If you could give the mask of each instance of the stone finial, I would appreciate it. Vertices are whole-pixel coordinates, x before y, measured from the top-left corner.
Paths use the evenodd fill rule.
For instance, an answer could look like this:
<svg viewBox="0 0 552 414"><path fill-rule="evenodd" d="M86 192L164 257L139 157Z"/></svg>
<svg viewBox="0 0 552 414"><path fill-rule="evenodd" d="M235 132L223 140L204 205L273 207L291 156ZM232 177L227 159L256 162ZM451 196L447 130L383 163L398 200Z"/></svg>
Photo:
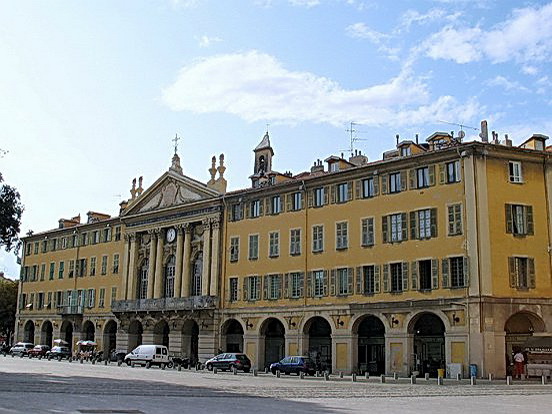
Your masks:
<svg viewBox="0 0 552 414"><path fill-rule="evenodd" d="M137 191L137 196L140 196L144 190L142 186L143 181L143 177L141 176L140 175L138 182L138 187L136 191Z"/></svg>
<svg viewBox="0 0 552 414"><path fill-rule="evenodd" d="M215 181L215 176L217 171L216 166L216 158L214 155L212 158L212 164L210 169L208 170L211 176L211 179L209 180L209 184L213 184Z"/></svg>
<svg viewBox="0 0 552 414"><path fill-rule="evenodd" d="M175 153L172 158L172 164L170 168L168 169L182 175L183 173L180 163L180 159L178 155L178 154Z"/></svg>
<svg viewBox="0 0 552 414"><path fill-rule="evenodd" d="M219 173L219 180L224 178L224 173L226 169L226 168L224 165L224 154L220 154L219 159L219 166L217 169Z"/></svg>
<svg viewBox="0 0 552 414"><path fill-rule="evenodd" d="M136 191L137 193L136 186L136 179L135 177L132 181L132 187L130 191L131 196L131 200L134 200L136 197Z"/></svg>

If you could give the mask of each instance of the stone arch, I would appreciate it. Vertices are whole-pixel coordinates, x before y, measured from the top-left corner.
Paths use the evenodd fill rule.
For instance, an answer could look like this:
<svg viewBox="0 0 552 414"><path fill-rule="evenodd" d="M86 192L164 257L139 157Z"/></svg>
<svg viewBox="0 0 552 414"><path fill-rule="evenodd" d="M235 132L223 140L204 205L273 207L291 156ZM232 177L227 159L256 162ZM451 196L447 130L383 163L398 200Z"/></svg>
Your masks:
<svg viewBox="0 0 552 414"><path fill-rule="evenodd" d="M224 352L243 352L243 341L244 329L242 323L236 319L230 318L223 323L221 327L221 350Z"/></svg>
<svg viewBox="0 0 552 414"><path fill-rule="evenodd" d="M318 370L326 370L331 371L332 367L332 337L333 329L329 320L322 316L313 316L305 322L302 329L305 336L305 340L306 342L304 348L307 349L308 355L316 362Z"/></svg>
<svg viewBox="0 0 552 414"><path fill-rule="evenodd" d="M523 347L526 341L536 332L546 332L546 327L544 321L538 314L525 310L511 314L504 324L505 338L505 356L506 370L508 371L513 361L513 355L519 350L523 351ZM511 372L507 372L508 374L512 374Z"/></svg>
<svg viewBox="0 0 552 414"><path fill-rule="evenodd" d="M195 320L190 319L185 321L182 327L181 336L181 352L183 356L190 358L190 362L193 366L198 362L199 340L199 326Z"/></svg>
<svg viewBox="0 0 552 414"><path fill-rule="evenodd" d="M85 340L91 341L95 341L95 328L94 323L90 320L88 320L83 323L82 330L82 339Z"/></svg>
<svg viewBox="0 0 552 414"><path fill-rule="evenodd" d="M141 322L135 319L130 322L128 333L128 351L132 351L134 349L138 346L142 344L143 326Z"/></svg>
<svg viewBox="0 0 552 414"><path fill-rule="evenodd" d="M277 362L283 358L285 353L285 336L286 332L284 323L276 317L269 317L262 322L260 326L259 332L264 350L262 354L264 363L263 366L266 367L272 363Z"/></svg>
<svg viewBox="0 0 552 414"><path fill-rule="evenodd" d="M25 323L24 328L24 342L27 342L34 343L35 339L35 326L34 321L30 320L29 320Z"/></svg>
<svg viewBox="0 0 552 414"><path fill-rule="evenodd" d="M168 322L166 320L162 319L155 324L153 330L153 340L154 344L159 345L163 345L169 348L169 338L170 330Z"/></svg>
<svg viewBox="0 0 552 414"><path fill-rule="evenodd" d="M105 325L103 331L103 351L105 357L109 357L109 353L117 348L116 338L117 328L117 322L113 320L109 320Z"/></svg>
<svg viewBox="0 0 552 414"><path fill-rule="evenodd" d="M413 347L412 354L415 355L415 370L422 376L427 373L433 377L437 377L438 373L438 369L444 369L446 365L445 336L447 329L447 317L443 318L435 312L423 311L418 313L409 320L408 327L408 332L413 335Z"/></svg>
<svg viewBox="0 0 552 414"><path fill-rule="evenodd" d="M163 293L165 298L171 298L175 296L175 290L174 292L175 283L175 279L176 259L175 255L170 254L165 262L164 270L163 285Z"/></svg>
<svg viewBox="0 0 552 414"><path fill-rule="evenodd" d="M61 325L60 332L61 339L67 342L69 344L67 345L72 351L73 343L73 334L74 328L72 322L66 320L64 321L63 321Z"/></svg>
<svg viewBox="0 0 552 414"><path fill-rule="evenodd" d="M356 361L358 370L361 374L368 372L372 375L380 375L385 373L385 337L386 327L383 320L377 316L370 314L365 314L357 318L354 323L352 329L353 336L356 336Z"/></svg>
<svg viewBox="0 0 552 414"><path fill-rule="evenodd" d="M40 340L41 344L46 345L50 347L52 347L53 343L53 326L51 322L52 321L47 320L42 323L41 330L41 338Z"/></svg>
<svg viewBox="0 0 552 414"><path fill-rule="evenodd" d="M419 318L428 313L432 314L439 318L444 325L445 328L445 332L449 332L451 329L450 321L449 320L445 313L439 310L433 310L429 311L421 310L412 313L405 319L404 324L407 328L407 332L410 334L414 334L414 326Z"/></svg>

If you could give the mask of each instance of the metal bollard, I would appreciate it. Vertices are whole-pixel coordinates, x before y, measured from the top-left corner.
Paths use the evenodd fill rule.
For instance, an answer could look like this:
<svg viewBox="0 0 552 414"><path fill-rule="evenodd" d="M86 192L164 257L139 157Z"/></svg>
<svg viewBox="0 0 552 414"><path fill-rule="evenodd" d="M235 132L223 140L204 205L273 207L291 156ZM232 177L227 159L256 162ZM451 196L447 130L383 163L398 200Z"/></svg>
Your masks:
<svg viewBox="0 0 552 414"><path fill-rule="evenodd" d="M258 370L257 369L253 369L253 376L257 377L258 375Z"/></svg>
<svg viewBox="0 0 552 414"><path fill-rule="evenodd" d="M431 380L430 379L429 373L425 373L425 380L427 381Z"/></svg>
<svg viewBox="0 0 552 414"><path fill-rule="evenodd" d="M398 373L394 372L393 374L393 378L394 380L398 380Z"/></svg>
<svg viewBox="0 0 552 414"><path fill-rule="evenodd" d="M459 373L457 373L457 381L461 381L462 379L462 375Z"/></svg>
<svg viewBox="0 0 552 414"><path fill-rule="evenodd" d="M357 375L356 373L352 373L351 380L352 382L356 382L357 380Z"/></svg>
<svg viewBox="0 0 552 414"><path fill-rule="evenodd" d="M305 373L302 371L300 371L300 379L304 379Z"/></svg>
<svg viewBox="0 0 552 414"><path fill-rule="evenodd" d="M410 379L410 383L412 384L416 384L416 377L415 375L411 375Z"/></svg>
<svg viewBox="0 0 552 414"><path fill-rule="evenodd" d="M438 376L437 381L437 385L442 385L440 386L444 385L444 378L440 376Z"/></svg>
<svg viewBox="0 0 552 414"><path fill-rule="evenodd" d="M493 381L494 377L494 376L491 372L490 374L489 372L488 377L489 382Z"/></svg>
<svg viewBox="0 0 552 414"><path fill-rule="evenodd" d="M216 374L217 374L218 370L217 367L213 367L213 373Z"/></svg>
<svg viewBox="0 0 552 414"><path fill-rule="evenodd" d="M343 372L340 372L339 374L339 378L341 378L341 380L344 376Z"/></svg>
<svg viewBox="0 0 552 414"><path fill-rule="evenodd" d="M106 365L107 367L108 363L108 360L106 360L108 359L104 360L104 365Z"/></svg>
<svg viewBox="0 0 552 414"><path fill-rule="evenodd" d="M166 369L166 365L164 364L165 363L161 364L161 369L164 370Z"/></svg>
<svg viewBox="0 0 552 414"><path fill-rule="evenodd" d="M386 382L386 378L385 375L381 375L380 377L380 381L381 383L385 383Z"/></svg>
<svg viewBox="0 0 552 414"><path fill-rule="evenodd" d="M368 371L366 371L365 374L365 379L369 380L368 379L370 378L370 375Z"/></svg>
<svg viewBox="0 0 552 414"><path fill-rule="evenodd" d="M80 358L80 363L83 364L83 360L84 359Z"/></svg>
<svg viewBox="0 0 552 414"><path fill-rule="evenodd" d="M329 381L329 374L326 370L326 372L324 372L324 379L325 381Z"/></svg>
<svg viewBox="0 0 552 414"><path fill-rule="evenodd" d="M119 367L122 366L122 362L123 361L119 360L118 359L117 364Z"/></svg>
<svg viewBox="0 0 552 414"><path fill-rule="evenodd" d="M233 370L233 375L237 375L238 373L238 371L236 367L234 367Z"/></svg>
<svg viewBox="0 0 552 414"><path fill-rule="evenodd" d="M68 362L71 363L72 362L72 358L68 358ZM61 362L61 359L60 360Z"/></svg>
<svg viewBox="0 0 552 414"><path fill-rule="evenodd" d="M178 364L177 369L179 372L182 370L182 365L180 364Z"/></svg>
<svg viewBox="0 0 552 414"><path fill-rule="evenodd" d="M471 376L470 381L470 385L476 385L476 378L475 376Z"/></svg>
<svg viewBox="0 0 552 414"><path fill-rule="evenodd" d="M512 376L507 376L506 379L506 385L512 385Z"/></svg>
<svg viewBox="0 0 552 414"><path fill-rule="evenodd" d="M265 374L268 374L269 372L269 368L267 367L265 367Z"/></svg>
<svg viewBox="0 0 552 414"><path fill-rule="evenodd" d="M547 381L547 377L546 375L542 375L541 379L541 383L542 385L546 385Z"/></svg>
<svg viewBox="0 0 552 414"><path fill-rule="evenodd" d="M92 361L92 365L95 365L96 361L94 358Z"/></svg>
<svg viewBox="0 0 552 414"><path fill-rule="evenodd" d="M276 370L276 377L279 378L280 378L281 374L280 375L280 370Z"/></svg>

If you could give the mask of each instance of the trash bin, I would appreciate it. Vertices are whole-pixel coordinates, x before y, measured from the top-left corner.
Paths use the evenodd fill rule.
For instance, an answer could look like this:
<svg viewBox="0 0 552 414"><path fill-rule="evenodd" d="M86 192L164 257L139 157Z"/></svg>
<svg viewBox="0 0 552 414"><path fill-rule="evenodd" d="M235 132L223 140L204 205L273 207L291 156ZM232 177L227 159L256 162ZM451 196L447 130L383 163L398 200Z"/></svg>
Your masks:
<svg viewBox="0 0 552 414"><path fill-rule="evenodd" d="M444 378L445 374L445 369L438 369L437 372L439 378Z"/></svg>
<svg viewBox="0 0 552 414"><path fill-rule="evenodd" d="M477 365L475 364L470 364L469 367L470 377L477 377L477 371L478 373Z"/></svg>

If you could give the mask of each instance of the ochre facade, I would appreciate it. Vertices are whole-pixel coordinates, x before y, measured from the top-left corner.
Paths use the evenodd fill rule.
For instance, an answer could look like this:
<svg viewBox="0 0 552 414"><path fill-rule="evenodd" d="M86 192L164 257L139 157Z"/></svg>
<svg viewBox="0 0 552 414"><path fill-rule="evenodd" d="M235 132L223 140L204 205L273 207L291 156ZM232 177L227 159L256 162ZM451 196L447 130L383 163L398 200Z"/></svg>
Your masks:
<svg viewBox="0 0 552 414"><path fill-rule="evenodd" d="M469 364L477 364L480 374L506 375L512 352L531 336L551 334L552 315L551 222L552 166L545 136L535 135L518 147L484 142L462 143L445 133L435 133L423 144L404 140L375 163L356 151L349 159L334 156L315 162L310 171L294 175L273 170L276 159L267 133L256 148L251 188L226 193L224 157L212 160L211 179L206 185L183 175L176 153L168 171L146 190L133 184L130 200L121 204L121 213L116 219L90 212L88 223L80 224L79 218L60 222L60 229L25 237L17 331L18 339L42 344L60 336L75 347L78 339L94 339L105 353L113 349L129 350L141 343L165 343L172 353L203 361L219 351L245 351L259 370L286 355L309 355L323 368L331 371L436 375L439 368L461 369L466 376ZM74 274L68 277L71 260ZM82 235L93 235L92 243ZM64 275L58 275L63 261Z"/></svg>

